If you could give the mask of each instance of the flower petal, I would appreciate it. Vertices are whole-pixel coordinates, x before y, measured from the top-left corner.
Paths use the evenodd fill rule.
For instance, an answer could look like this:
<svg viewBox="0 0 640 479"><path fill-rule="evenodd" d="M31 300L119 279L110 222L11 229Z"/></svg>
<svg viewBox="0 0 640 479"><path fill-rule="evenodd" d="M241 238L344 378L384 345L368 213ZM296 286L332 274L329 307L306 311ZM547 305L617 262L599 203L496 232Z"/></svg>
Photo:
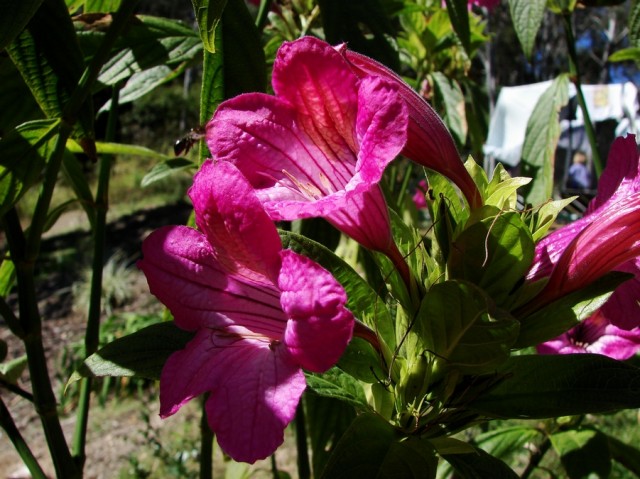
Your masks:
<svg viewBox="0 0 640 479"><path fill-rule="evenodd" d="M239 340L233 345L230 338L220 345L215 370L209 372L215 376L215 387L206 403L206 410L211 428L215 432L221 448L235 460L251 463L269 456L284 442L284 430L294 417L300 398L306 386L304 375L292 359L284 345L269 344L253 340Z"/></svg>
<svg viewBox="0 0 640 479"><path fill-rule="evenodd" d="M279 253L282 248L280 238L272 221L266 213L251 186L236 167L228 163L206 161L195 176L193 185L189 191L194 206L196 221L199 228L206 236L212 246L217 259L230 274L242 275L255 281L266 282L273 282L277 276L280 266Z"/></svg>
<svg viewBox="0 0 640 479"><path fill-rule="evenodd" d="M630 279L619 286L609 298L600 311L612 325L625 330L630 330L640 325L640 257L635 259L615 268L616 270L631 273L636 276Z"/></svg>
<svg viewBox="0 0 640 479"><path fill-rule="evenodd" d="M178 326L183 329L194 330L200 327L220 327L238 324L256 333L279 339L284 331L286 319L280 307L280 295L275 285L261 284L239 277L230 276L224 266L217 261L211 246L203 234L185 226L166 226L152 233L144 242L142 248L144 258L137 263L146 276L151 292L170 309Z"/></svg>
<svg viewBox="0 0 640 479"><path fill-rule="evenodd" d="M211 393L206 405L209 423L222 449L235 460L253 463L272 454L283 441L285 427L293 419L298 402L306 386L304 376L298 367L291 359L286 348L263 340L246 339L202 328L185 349L172 354L163 369L160 384L161 417L166 417L174 413L189 400L207 391Z"/></svg>
<svg viewBox="0 0 640 479"><path fill-rule="evenodd" d="M343 288L328 271L309 259L286 249L282 254L282 268L279 279L279 285L282 292L281 300L283 309L289 317L283 341L293 357L303 368L316 372L325 371L336 363L344 351L352 336L354 324L353 314L345 308L347 297Z"/></svg>

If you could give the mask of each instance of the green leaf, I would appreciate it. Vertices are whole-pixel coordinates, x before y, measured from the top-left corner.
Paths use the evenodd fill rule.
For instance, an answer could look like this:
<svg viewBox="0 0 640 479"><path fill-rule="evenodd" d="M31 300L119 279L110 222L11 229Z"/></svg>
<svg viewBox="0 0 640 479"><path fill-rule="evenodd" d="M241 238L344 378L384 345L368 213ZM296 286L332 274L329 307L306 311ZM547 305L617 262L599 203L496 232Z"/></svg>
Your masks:
<svg viewBox="0 0 640 479"><path fill-rule="evenodd" d="M607 437L598 431L591 429L561 431L551 435L550 439L554 449L560 457L563 465L570 479L580 479L595 474L599 477L609 477L611 470L611 459L609 454Z"/></svg>
<svg viewBox="0 0 640 479"><path fill-rule="evenodd" d="M335 367L322 374L305 373L307 384L312 391L320 396L339 400L351 405L361 410L366 410L369 408L361 384L355 379L339 369Z"/></svg>
<svg viewBox="0 0 640 479"><path fill-rule="evenodd" d="M156 165L144 176L141 182L141 187L146 187L179 171L190 169L195 169L195 163L185 158L172 158Z"/></svg>
<svg viewBox="0 0 640 479"><path fill-rule="evenodd" d="M6 0L0 2L0 52L23 30L31 18L42 4L42 0L25 0L17 2Z"/></svg>
<svg viewBox="0 0 640 479"><path fill-rule="evenodd" d="M381 380L388 376L388 372L384 369L380 363L380 358L371 344L363 339L354 337L350 342L341 357L338 363L339 367L358 380L371 384Z"/></svg>
<svg viewBox="0 0 640 479"><path fill-rule="evenodd" d="M9 259L4 259L0 266L0 297L4 298L8 295L12 288L15 282L16 277L16 273L15 264Z"/></svg>
<svg viewBox="0 0 640 479"><path fill-rule="evenodd" d="M334 45L344 42L348 44L350 49L366 55L379 61L395 71L400 65L398 53L389 40L390 37L396 36L396 31L391 18L385 10L383 0L352 1L336 0L318 0L317 4L320 9L322 24L326 41Z"/></svg>
<svg viewBox="0 0 640 479"><path fill-rule="evenodd" d="M102 66L97 82L103 86L112 86L130 77L134 74L162 65L175 70L184 63L194 60L202 51L202 45L196 32L191 28L180 21L164 18L140 15L131 18L126 29L126 34L117 41L114 50L114 55ZM83 29L78 35L86 55L91 55L97 48L105 34L94 27L92 23L87 25L76 19L76 28Z"/></svg>
<svg viewBox="0 0 640 479"><path fill-rule="evenodd" d="M41 118L43 117L42 111L29 90L20 74L13 64L10 58L0 55L0 85L2 85L2 95L0 95L0 131L5 133L20 124L29 121ZM15 100L20 97L20 101Z"/></svg>
<svg viewBox="0 0 640 479"><path fill-rule="evenodd" d="M490 431L479 435L474 438L474 443L492 456L502 459L514 453L519 452L524 445L543 435L541 431L529 426L513 426Z"/></svg>
<svg viewBox="0 0 640 479"><path fill-rule="evenodd" d="M521 172L523 176L530 177L533 181L523 192L526 203L536 205L544 202L552 197L553 187L554 157L557 144L560 134L559 115L560 109L568 103L568 76L564 74L557 77L540 98L528 120L522 154Z"/></svg>
<svg viewBox="0 0 640 479"><path fill-rule="evenodd" d="M470 32L469 21L468 4L467 0L446 0L446 6L452 25L466 52L470 52Z"/></svg>
<svg viewBox="0 0 640 479"><path fill-rule="evenodd" d="M631 61L640 62L640 46L630 47L619 50L615 52L609 56L608 60L612 62Z"/></svg>
<svg viewBox="0 0 640 479"><path fill-rule="evenodd" d="M614 271L609 273L585 288L567 295L555 301L532 314L518 318L517 311L513 314L520 320L520 333L514 348L520 348L536 345L554 338L560 335L590 316L602 306L617 287L625 281L629 280L633 276L628 273ZM535 306L535 296L531 303Z"/></svg>
<svg viewBox="0 0 640 479"><path fill-rule="evenodd" d="M87 358L79 369L75 371L69 380L68 385L84 377L101 377L105 376L124 377L138 377L150 379L159 379L162 368L171 354L185 347L188 341L192 338L193 334L180 329L172 322L162 322L144 328L134 333L115 340Z"/></svg>
<svg viewBox="0 0 640 479"><path fill-rule="evenodd" d="M623 442L612 436L607 436L608 444L608 448L613 459L638 476L640 476L640 450L630 445Z"/></svg>
<svg viewBox="0 0 640 479"><path fill-rule="evenodd" d="M224 63L224 84L225 98L230 98L245 92L261 92L265 91L267 80L265 55L261 42L261 35L257 28L244 0L228 0L222 16L223 49Z"/></svg>
<svg viewBox="0 0 640 479"><path fill-rule="evenodd" d="M490 314L489 300L482 292L471 284L454 281L447 281L431 287L424 297L414 325L416 334L424 341L424 349L442 359L444 367L457 369L464 373L477 374L492 370L508 359L512 345L518 336L519 323L510 317L497 318Z"/></svg>
<svg viewBox="0 0 640 479"><path fill-rule="evenodd" d="M484 479L488 478L497 479L518 479L517 474L503 462L480 449L476 449L476 453L456 454L451 454L443 455L443 458L450 464L460 477L467 479Z"/></svg>
<svg viewBox="0 0 640 479"><path fill-rule="evenodd" d="M23 372L28 366L27 358L26 354L20 357L12 360L5 363L0 363L0 379L1 379L10 384L16 384Z"/></svg>
<svg viewBox="0 0 640 479"><path fill-rule="evenodd" d="M108 142L95 142L96 150L99 154L116 155L132 155L153 158L161 160L173 159L173 158L143 146ZM73 153L82 153L82 148L74 140L69 140L66 145L67 149Z"/></svg>
<svg viewBox="0 0 640 479"><path fill-rule="evenodd" d="M215 37L217 28L228 0L192 0L196 18L199 27L200 37L205 49L211 53L216 53Z"/></svg>
<svg viewBox="0 0 640 479"><path fill-rule="evenodd" d="M497 370L496 374L503 378L495 387L476 399L464 404L468 408L481 414L496 418L526 418L531 419L607 412L640 407L640 369L623 362L617 361L602 355L588 354L573 354L569 355L524 355L511 357L508 362Z"/></svg>
<svg viewBox="0 0 640 479"><path fill-rule="evenodd" d="M59 124L59 120L38 120L25 123L10 131L0 140L0 218L22 197L25 192L39 180L54 144Z"/></svg>
<svg viewBox="0 0 640 479"><path fill-rule="evenodd" d="M224 60L223 55L219 52L215 54L204 51L202 81L200 100L200 115L199 120L201 125L205 125L212 117L217 107L225 98ZM200 145L199 158L201 162L210 156L204 141L200 141Z"/></svg>
<svg viewBox="0 0 640 479"><path fill-rule="evenodd" d="M518 213L497 211L494 207L486 206L473 212L468 225L454 242L448 263L448 270L451 278L470 281L485 290L495 301L498 306L503 305L509 298L511 292L517 283L522 280L529 268L534 256L534 245L529 229L524 223Z"/></svg>
<svg viewBox="0 0 640 479"><path fill-rule="evenodd" d="M535 42L535 39L543 19L547 0L509 0L509 5L514 28L526 57L530 60Z"/></svg>
<svg viewBox="0 0 640 479"><path fill-rule="evenodd" d="M505 210L515 210L517 205L517 189L531 182L531 178L517 177L510 177L501 164L498 164L494 171L492 179L487 188L485 204L493 206Z"/></svg>
<svg viewBox="0 0 640 479"><path fill-rule="evenodd" d="M400 437L393 427L386 421L374 414L368 413L358 416L339 441L324 470L321 479L351 479L355 477L378 479L390 478L399 479L431 479L435 477L437 466L437 459L433 447L426 441L421 441L415 438L409 438L403 442L399 442Z"/></svg>
<svg viewBox="0 0 640 479"><path fill-rule="evenodd" d="M536 243L543 238L554 223L558 215L563 209L574 201L578 197L571 197L560 200L544 202L533 214L532 222L530 227L533 239Z"/></svg>
<svg viewBox="0 0 640 479"><path fill-rule="evenodd" d="M65 179L72 188L79 202L86 214L92 229L94 225L95 211L94 206L95 202L88 182L82 166L74 154L67 149L63 156L61 171Z"/></svg>
<svg viewBox="0 0 640 479"><path fill-rule="evenodd" d="M120 89L118 103L120 105L132 102L152 91L159 86L174 79L184 72L187 62L180 64L175 70L165 65L159 65L133 74L127 81L123 88ZM100 109L98 113L109 111L111 107L111 100L108 100Z"/></svg>
<svg viewBox="0 0 640 479"><path fill-rule="evenodd" d="M44 113L48 118L59 118L63 116L64 109L79 82L84 70L84 61L78 44L73 26L64 2L57 0L44 0L41 6L29 22L26 29L7 47L7 52ZM82 140L93 138L93 110L91 101L86 100L80 109L73 132L74 137Z"/></svg>
<svg viewBox="0 0 640 479"><path fill-rule="evenodd" d="M459 84L455 80L448 77L443 72L433 72L431 76L433 80L435 93L435 99L440 111L444 113L443 115L445 123L450 130L458 145L464 145L467 133L466 120L464 116L464 96Z"/></svg>
<svg viewBox="0 0 640 479"><path fill-rule="evenodd" d="M63 213L72 207L76 205L77 201L76 199L71 199L63 203L48 211L47 216L43 230L45 232L52 228L58 220Z"/></svg>
<svg viewBox="0 0 640 479"><path fill-rule="evenodd" d="M356 412L352 406L341 401L312 394L305 394L303 398L305 407L305 412L312 455L312 464L314 477L320 477L321 472L341 437L356 417Z"/></svg>

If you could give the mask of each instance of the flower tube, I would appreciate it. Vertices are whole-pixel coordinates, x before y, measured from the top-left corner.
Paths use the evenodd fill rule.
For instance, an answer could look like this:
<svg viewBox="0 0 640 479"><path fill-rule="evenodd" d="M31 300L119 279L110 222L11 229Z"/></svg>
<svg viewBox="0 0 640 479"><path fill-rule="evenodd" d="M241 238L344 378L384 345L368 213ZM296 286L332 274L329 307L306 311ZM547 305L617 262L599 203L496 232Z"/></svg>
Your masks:
<svg viewBox="0 0 640 479"><path fill-rule="evenodd" d="M532 267L526 280L533 281L548 277L548 282L536 300L544 305L564 295L590 284L608 272L614 270L632 273L636 276L619 286L604 305L590 318L562 337L549 343L554 345L541 346L542 351L569 351L556 341L574 341L570 344L590 345L596 338L605 337L609 347L606 354L620 359L611 352L611 337L615 336L629 345L640 327L640 219L640 162L634 135L616 139L612 146L605 169L599 181L597 196L592 200L583 218L553 232L538 243ZM575 335L587 333L588 340L578 341ZM634 348L626 347L621 355L627 354Z"/></svg>
<svg viewBox="0 0 640 479"><path fill-rule="evenodd" d="M168 226L153 232L143 243L143 258L138 264L146 276L151 290L170 310L178 327L196 334L184 349L172 354L163 367L160 382L160 415L164 418L175 413L189 400L206 392L210 393L205 405L209 423L222 449L234 459L251 463L268 456L283 442L285 426L293 419L297 405L306 385L302 368L315 372L323 372L336 363L352 337L354 322L353 314L345 308L346 292L330 273L311 260L282 247L276 228L262 207L253 189L239 171L229 163L208 160L196 175L189 193L193 203L198 230L184 226Z"/></svg>
<svg viewBox="0 0 640 479"><path fill-rule="evenodd" d="M482 197L474 181L464 166L450 133L434 109L398 75L387 67L368 57L350 50L343 44L338 49L357 75L362 78L382 78L396 85L400 95L406 104L409 115L408 137L406 145L402 152L407 157L419 164L440 173L450 179L462 192L470 206L475 207L482 206Z"/></svg>

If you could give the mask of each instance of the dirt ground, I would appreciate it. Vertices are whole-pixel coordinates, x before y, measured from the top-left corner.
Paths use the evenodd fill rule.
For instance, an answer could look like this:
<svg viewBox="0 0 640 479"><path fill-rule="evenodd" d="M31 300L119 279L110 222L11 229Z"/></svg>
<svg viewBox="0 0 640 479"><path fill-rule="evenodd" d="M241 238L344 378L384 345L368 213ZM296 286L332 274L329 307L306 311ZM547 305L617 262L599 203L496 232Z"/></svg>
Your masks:
<svg viewBox="0 0 640 479"><path fill-rule="evenodd" d="M165 454L193 454L197 445L197 430L199 423L198 405L194 401L174 416L163 421L158 416L159 405L153 392L145 391L140 398L134 393L127 397L109 399L103 409L94 398L90 414L85 478L98 479L145 477L143 472L134 474L136 463L153 464L153 455L160 456L159 449ZM78 262L85 261L90 240L80 212L65 216L47 236L42 245L42 269L39 286L39 305L43 320L43 336L51 376L55 378L54 391L61 392L62 378L70 375L72 371L62 371L54 376L64 346L82 339L84 331L85 312L74 310L73 285L81 276L81 265L74 266L72 257L77 256ZM122 251L132 265L138 257L142 240L153 229L166 224L185 224L190 211L189 205L182 204L135 213L109 224L107 236L107 257L117 250ZM21 432L50 477L55 477L37 415L28 401L0 388L0 394ZM159 311L160 305L149 293L144 276L132 266L131 288L133 292L131 300L114 312L134 311L140 313ZM31 477L4 431L0 429L0 479L19 479ZM0 338L8 344L8 359L20 357L24 351L20 342L14 338L0 318ZM188 451L162 450L161 441L169 439L174 443L180 435L193 437ZM295 464L289 452L279 452L277 457L278 465L294 476ZM75 411L71 410L63 417L62 424L68 441L72 437L75 424ZM252 467L251 477L269 477L270 461L263 461ZM218 450L214 462L215 478L223 474L223 458ZM27 391L31 391L27 373L23 373L18 385ZM63 265L58 264L61 260L53 252L70 251L71 262L67 256ZM15 296L8 299L15 304Z"/></svg>

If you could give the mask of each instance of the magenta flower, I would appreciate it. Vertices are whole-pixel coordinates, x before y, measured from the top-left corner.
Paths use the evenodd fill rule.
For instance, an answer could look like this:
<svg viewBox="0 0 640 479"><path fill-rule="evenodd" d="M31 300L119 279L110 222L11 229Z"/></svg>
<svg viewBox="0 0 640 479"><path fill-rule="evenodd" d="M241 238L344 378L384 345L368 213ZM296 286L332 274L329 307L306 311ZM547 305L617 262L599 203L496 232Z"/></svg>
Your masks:
<svg viewBox="0 0 640 479"><path fill-rule="evenodd" d="M306 37L293 42L285 42L279 50L274 64L272 81L275 96L258 93L244 94L222 103L207 127L207 140L210 151L218 159L232 162L241 170L255 189L267 212L273 220L289 220L321 216L365 246L397 258L399 253L391 235L387 206L378 184L386 166L400 153L406 141L407 117L405 106L398 95L395 86L381 79L371 78L359 80L335 50L323 41L310 37Z"/></svg>
<svg viewBox="0 0 640 479"><path fill-rule="evenodd" d="M363 78L381 78L396 85L400 95L406 104L409 114L408 136L406 145L402 152L408 158L449 178L460 190L472 207L482 206L482 197L474 181L464 166L450 133L436 112L423 98L396 74L385 66L370 58L347 49L345 45L340 45L338 49L353 69L357 75Z"/></svg>
<svg viewBox="0 0 640 479"><path fill-rule="evenodd" d="M598 193L589 205L587 212L583 218L553 232L538 243L533 265L527 277L531 282L548 276L548 283L536 301L546 304L564 295L588 285L611 270L632 272L636 277L620 285L598 313L598 319L585 324L586 329L590 324L597 323L599 331L604 331L603 325L615 327L607 329L607 334L619 330L631 331L640 326L640 243L640 164L634 135L616 139L612 146L606 167L599 182Z"/></svg>
<svg viewBox="0 0 640 479"><path fill-rule="evenodd" d="M468 2L469 6L474 5L481 7L484 7L490 10L494 8L498 5L500 4L500 0L469 0Z"/></svg>
<svg viewBox="0 0 640 479"><path fill-rule="evenodd" d="M271 454L283 441L284 429L294 416L297 405L306 385L301 368L316 372L323 372L336 363L351 338L354 325L353 315L345 308L346 296L344 289L327 271L309 259L282 248L276 228L262 207L252 188L238 170L229 163L208 160L196 175L189 193L194 205L197 230L183 226L169 226L155 231L143 243L144 258L138 264L146 276L151 290L171 311L178 327L196 333L183 350L173 353L165 363L160 380L160 414L163 418L173 414L194 397L209 391L206 407L209 423L224 451L237 461L254 462Z"/></svg>
<svg viewBox="0 0 640 479"><path fill-rule="evenodd" d="M423 209L427 207L426 196L428 190L428 186L427 181L423 179L417 184L413 195L412 199L417 209Z"/></svg>

